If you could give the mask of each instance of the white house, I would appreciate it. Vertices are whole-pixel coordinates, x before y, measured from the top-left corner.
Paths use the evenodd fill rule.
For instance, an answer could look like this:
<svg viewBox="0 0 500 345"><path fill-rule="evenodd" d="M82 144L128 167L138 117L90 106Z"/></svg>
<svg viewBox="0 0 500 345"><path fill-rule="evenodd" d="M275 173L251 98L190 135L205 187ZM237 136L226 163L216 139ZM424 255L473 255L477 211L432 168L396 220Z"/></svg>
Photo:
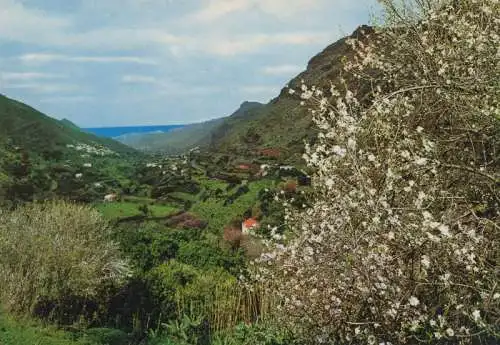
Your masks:
<svg viewBox="0 0 500 345"><path fill-rule="evenodd" d="M81 173L77 173L76 175L75 173L75 178L79 179L83 177L83 174Z"/></svg>
<svg viewBox="0 0 500 345"><path fill-rule="evenodd" d="M91 168L92 166L92 164L90 163L85 163L82 165L86 168Z"/></svg>
<svg viewBox="0 0 500 345"><path fill-rule="evenodd" d="M118 195L115 193L111 193L113 194L109 194L104 197L104 201L107 202L113 202L117 200L118 199Z"/></svg>

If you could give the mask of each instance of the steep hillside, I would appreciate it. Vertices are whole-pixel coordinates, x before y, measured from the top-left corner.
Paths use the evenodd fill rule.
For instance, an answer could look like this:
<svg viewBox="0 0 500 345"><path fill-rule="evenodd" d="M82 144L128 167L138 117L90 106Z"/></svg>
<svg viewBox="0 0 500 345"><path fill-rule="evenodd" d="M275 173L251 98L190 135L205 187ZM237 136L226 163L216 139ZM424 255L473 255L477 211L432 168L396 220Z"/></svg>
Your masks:
<svg viewBox="0 0 500 345"><path fill-rule="evenodd" d="M289 88L283 88L279 96L263 107L252 112L246 118L238 118L230 117L222 124L212 132L211 151L224 152L250 157L257 156L267 148L280 153L281 161L295 163L300 161L304 146L304 140L314 140L316 133L311 117L306 108L300 105L300 98L296 95L289 95ZM352 49L346 44L347 36L329 46L309 61L307 69L289 82L288 86L295 89L300 89L302 79L308 85L314 85L323 89L328 89L331 82L338 84L342 73L342 60L353 55ZM350 37L358 38L373 30L367 26L361 26Z"/></svg>
<svg viewBox="0 0 500 345"><path fill-rule="evenodd" d="M60 197L65 197L75 200L92 200L117 187L128 183L130 174L133 169L132 161L138 154L136 150L110 139L100 138L82 131L68 120L59 121L45 115L27 105L0 95L0 205L6 201L13 202Z"/></svg>
<svg viewBox="0 0 500 345"><path fill-rule="evenodd" d="M0 137L9 139L16 145L31 152L44 155L59 151L66 151L66 145L76 144L79 143L98 146L112 150L117 153L131 153L135 150L113 140L98 137L79 130L77 126L66 120L59 121L48 116L27 105L0 95Z"/></svg>
<svg viewBox="0 0 500 345"><path fill-rule="evenodd" d="M212 135L217 135L216 129L223 128L226 121L230 119L239 119L244 121L253 111L263 108L263 104L256 102L244 102L237 111L228 117L211 120L205 122L192 124L166 133L152 133L128 135L116 138L119 141L136 149L151 152L162 152L170 154L177 154L182 153L194 147L207 147L215 139Z"/></svg>

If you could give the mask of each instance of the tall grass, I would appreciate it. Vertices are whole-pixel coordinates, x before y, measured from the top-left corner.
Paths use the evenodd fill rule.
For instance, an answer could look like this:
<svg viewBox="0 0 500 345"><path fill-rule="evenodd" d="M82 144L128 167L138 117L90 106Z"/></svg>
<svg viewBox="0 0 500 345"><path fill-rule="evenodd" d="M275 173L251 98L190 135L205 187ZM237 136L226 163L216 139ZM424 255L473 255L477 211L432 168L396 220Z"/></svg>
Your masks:
<svg viewBox="0 0 500 345"><path fill-rule="evenodd" d="M117 244L110 241L109 237L111 229L108 224L97 211L89 207L63 202L48 202L50 203L28 205L11 212L0 210L0 301L9 311L21 314L31 314L38 303L44 301L59 302L71 296L86 298L95 296L103 283L114 283L120 281L127 276L129 271L127 263L121 259Z"/></svg>
<svg viewBox="0 0 500 345"><path fill-rule="evenodd" d="M212 332L217 333L226 331L231 329L242 323L250 324L270 319L277 306L277 301L264 286L257 285L250 287L237 283L230 284L218 284L211 294L206 294L203 300L194 300L180 293L176 295L177 316L180 318L185 315L195 318L201 315L205 317L209 324Z"/></svg>

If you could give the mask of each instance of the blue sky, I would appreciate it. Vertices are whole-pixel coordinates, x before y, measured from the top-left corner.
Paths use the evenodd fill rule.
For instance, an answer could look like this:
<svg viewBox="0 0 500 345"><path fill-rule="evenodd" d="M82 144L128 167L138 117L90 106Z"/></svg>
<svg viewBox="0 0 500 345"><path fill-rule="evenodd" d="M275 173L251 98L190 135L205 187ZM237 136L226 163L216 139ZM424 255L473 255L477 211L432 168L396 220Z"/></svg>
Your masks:
<svg viewBox="0 0 500 345"><path fill-rule="evenodd" d="M359 25L368 23L375 6L375 0L0 0L0 93L27 103L56 118L67 118L84 127L134 125L159 125L197 122L230 114L245 100L265 102L276 96L287 82L305 68L308 60L329 44L350 33Z"/></svg>

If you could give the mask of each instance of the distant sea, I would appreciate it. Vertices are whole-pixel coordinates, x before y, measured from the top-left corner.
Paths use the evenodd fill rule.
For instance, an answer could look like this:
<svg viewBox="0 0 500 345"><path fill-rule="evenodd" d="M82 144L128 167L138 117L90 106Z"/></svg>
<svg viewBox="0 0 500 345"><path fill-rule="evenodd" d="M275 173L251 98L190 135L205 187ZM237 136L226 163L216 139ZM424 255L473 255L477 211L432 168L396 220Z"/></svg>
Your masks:
<svg viewBox="0 0 500 345"><path fill-rule="evenodd" d="M87 128L82 129L86 131L102 137L114 138L126 135L135 134L159 133L172 131L172 130L184 127L184 125L165 125L163 126L138 126L116 127Z"/></svg>

